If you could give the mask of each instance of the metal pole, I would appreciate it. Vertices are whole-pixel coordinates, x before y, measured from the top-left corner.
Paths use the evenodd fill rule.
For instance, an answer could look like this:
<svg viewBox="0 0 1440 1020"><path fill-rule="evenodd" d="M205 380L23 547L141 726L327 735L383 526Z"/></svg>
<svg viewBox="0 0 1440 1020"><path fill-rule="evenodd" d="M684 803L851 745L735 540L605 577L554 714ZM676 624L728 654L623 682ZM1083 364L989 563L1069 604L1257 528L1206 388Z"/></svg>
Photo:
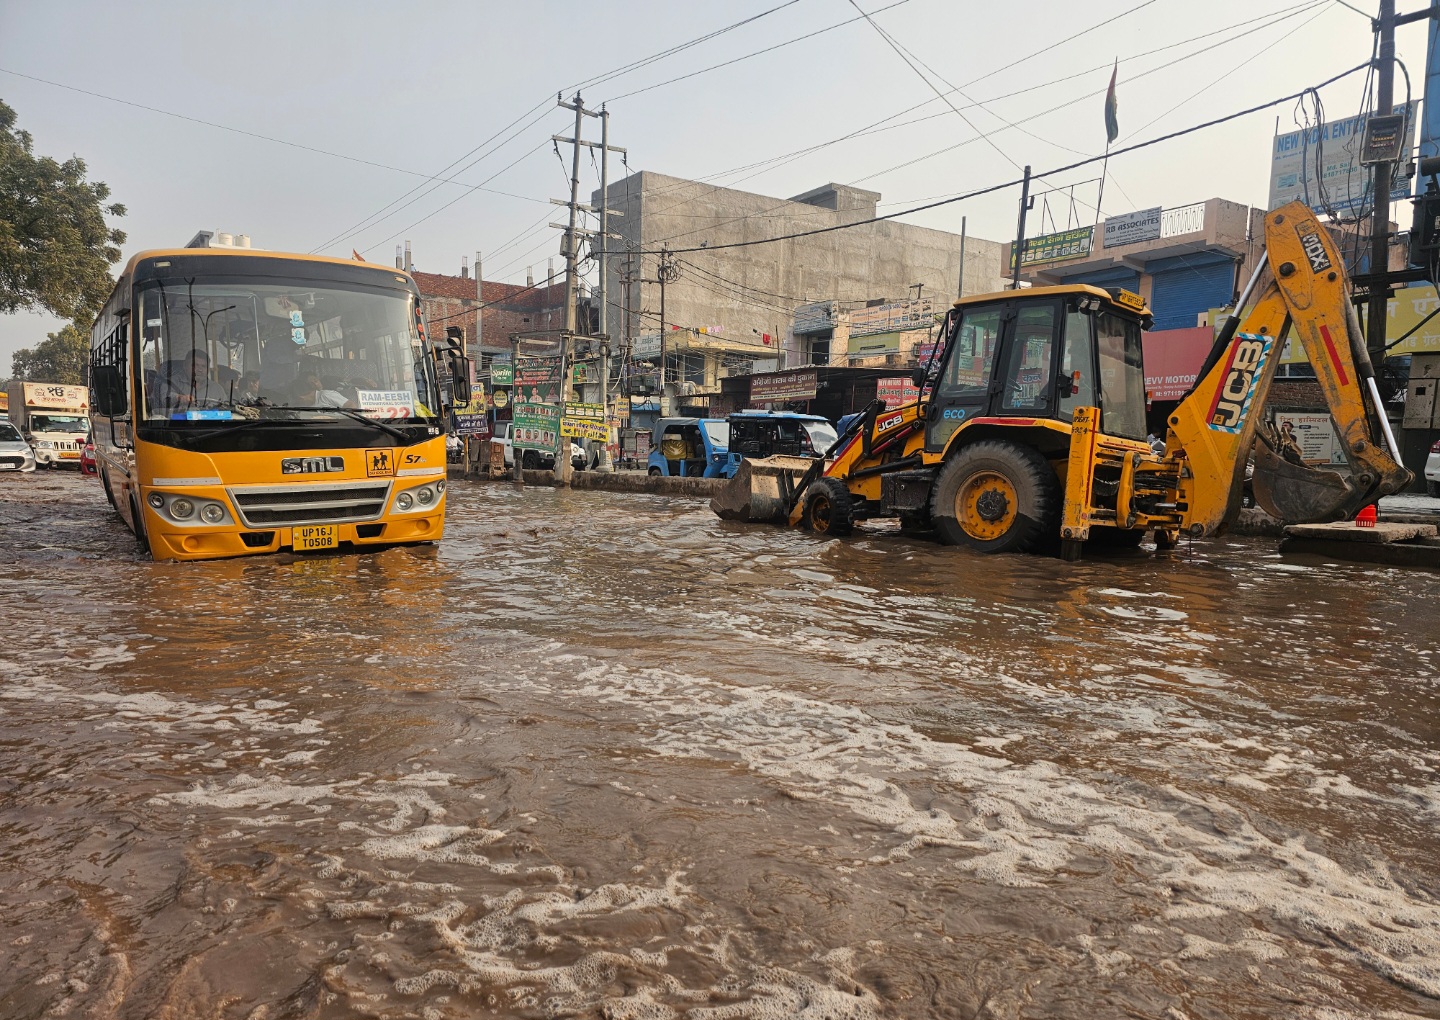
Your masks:
<svg viewBox="0 0 1440 1020"><path fill-rule="evenodd" d="M522 461L522 453L516 445L516 439L514 419L515 395L517 391L516 382L518 375L518 362L520 354L520 339L518 334L511 334L512 357L511 364L512 377L510 405L512 409L512 418L511 435L513 480L516 486L523 488L524 484Z"/></svg>
<svg viewBox="0 0 1440 1020"><path fill-rule="evenodd" d="M1375 165L1369 292L1370 296L1366 344L1373 364L1383 364L1386 343L1387 307L1390 290L1388 272L1390 197L1393 164L1386 162ZM1376 29L1379 35L1376 75L1377 84L1374 115L1389 115L1393 105L1395 0L1380 0Z"/></svg>
<svg viewBox="0 0 1440 1020"><path fill-rule="evenodd" d="M1029 203L1029 189L1031 177L1031 167L1027 164L1024 169L1016 239L1014 249L1014 265L1012 275L1012 289L1019 290L1023 248L1025 237L1026 215Z"/></svg>
<svg viewBox="0 0 1440 1020"><path fill-rule="evenodd" d="M568 225L565 236L565 293L564 326L561 343L560 421L563 421L564 407L572 398L570 368L572 338L577 328L577 290L576 267L577 241L576 228L579 200L580 153L584 111L582 99L577 91L574 103L575 123ZM557 431L554 467L554 476L559 486L569 486L572 468L569 453L569 443Z"/></svg>
<svg viewBox="0 0 1440 1020"><path fill-rule="evenodd" d="M963 216L960 236L959 265L957 292L957 298L964 298L964 277L966 242L967 217Z"/></svg>
<svg viewBox="0 0 1440 1020"><path fill-rule="evenodd" d="M610 345L608 284L608 111L602 108L600 115L601 125L601 137L599 234L596 240L595 252L599 271L599 283L598 296L601 339L601 402L608 438L602 443L597 470L607 472L612 470L608 437L610 414Z"/></svg>
<svg viewBox="0 0 1440 1020"><path fill-rule="evenodd" d="M483 292L481 280L481 252L477 250L474 256L474 270L476 285L476 317L471 355L471 383L474 388L483 358L482 353L483 329ZM489 447L488 442L483 448L476 442L476 468L482 450L488 453ZM467 454L467 474L472 469ZM486 420L493 421L493 416L489 416ZM490 389L493 395L493 383Z"/></svg>

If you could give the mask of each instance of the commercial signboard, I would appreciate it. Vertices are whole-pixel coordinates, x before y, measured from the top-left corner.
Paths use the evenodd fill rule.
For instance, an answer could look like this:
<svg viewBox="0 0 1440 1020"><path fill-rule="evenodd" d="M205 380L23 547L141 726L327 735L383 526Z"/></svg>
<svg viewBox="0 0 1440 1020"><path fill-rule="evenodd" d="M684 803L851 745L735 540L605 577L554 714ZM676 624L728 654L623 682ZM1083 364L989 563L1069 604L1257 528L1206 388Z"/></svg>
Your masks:
<svg viewBox="0 0 1440 1020"><path fill-rule="evenodd" d="M1440 314L1424 323L1425 317L1440 307L1440 297L1432 284L1417 284L1398 288L1387 304L1386 339L1397 346L1389 348L1388 357L1412 354L1440 353ZM1303 345L1291 337L1286 342L1280 358L1282 365L1308 362ZM1211 314L1212 322L1222 322L1226 313L1222 310L1214 310ZM1402 342L1398 342L1406 333L1411 334Z"/></svg>
<svg viewBox="0 0 1440 1020"><path fill-rule="evenodd" d="M454 410L455 420L454 434L462 436L472 436L482 439L490 439L491 431L488 416L486 412L487 402L483 389L477 385L468 404L456 406Z"/></svg>
<svg viewBox="0 0 1440 1020"><path fill-rule="evenodd" d="M1370 205L1373 192L1371 172L1361 165L1364 118L1355 116L1275 136L1272 146L1268 209L1296 200L1304 202L1319 212L1333 212L1338 215L1353 215ZM1414 148L1418 104L1417 100L1408 105L1398 103L1391 113L1406 116L1402 147L1407 156ZM1410 196L1410 180L1403 175L1406 159L1403 154L1391 177L1391 201L1404 199Z"/></svg>
<svg viewBox="0 0 1440 1020"><path fill-rule="evenodd" d="M513 447L520 449L530 449L551 452L557 448L560 419L559 405L524 401L513 404Z"/></svg>
<svg viewBox="0 0 1440 1020"><path fill-rule="evenodd" d="M1105 248L1109 248L1158 239L1160 235L1162 207L1155 207L1150 209L1109 217L1104 222L1103 244Z"/></svg>
<svg viewBox="0 0 1440 1020"><path fill-rule="evenodd" d="M907 376L877 379L877 398L886 404L887 409L893 409L903 405L918 402L921 393Z"/></svg>
<svg viewBox="0 0 1440 1020"><path fill-rule="evenodd" d="M633 357L639 359L650 359L659 357L661 350L661 335L657 333L635 337L632 342L631 352Z"/></svg>
<svg viewBox="0 0 1440 1020"><path fill-rule="evenodd" d="M818 376L815 369L786 372L751 376L751 403L778 402L813 399L816 395L818 386Z"/></svg>
<svg viewBox="0 0 1440 1020"><path fill-rule="evenodd" d="M566 402L565 407L565 417L570 418L578 418L598 420L604 420L605 414L604 405L594 403Z"/></svg>
<svg viewBox="0 0 1440 1020"><path fill-rule="evenodd" d="M511 362L495 360L490 367L491 386L501 386L508 387L513 384L513 366Z"/></svg>
<svg viewBox="0 0 1440 1020"><path fill-rule="evenodd" d="M925 298L920 300L884 304L857 309L849 313L849 337L923 329L928 329L934 322L933 300Z"/></svg>
<svg viewBox="0 0 1440 1020"><path fill-rule="evenodd" d="M1337 440L1336 431L1328 413L1305 414L1276 411L1274 416L1276 426L1284 438L1288 436L1299 448L1303 460L1310 464L1347 464L1343 448Z"/></svg>
<svg viewBox="0 0 1440 1020"><path fill-rule="evenodd" d="M847 355L852 358L873 357L896 354L900 351L902 334L897 331L859 336L851 335L847 341Z"/></svg>
<svg viewBox="0 0 1440 1020"><path fill-rule="evenodd" d="M1088 256L1091 251L1094 229L1090 226L1025 239L1021 262L1022 267L1032 266ZM1009 265L1013 269L1015 265L1015 243L1009 245Z"/></svg>
<svg viewBox="0 0 1440 1020"><path fill-rule="evenodd" d="M1142 337L1146 395L1150 401L1169 401L1180 400L1194 383L1214 340L1214 331L1210 326L1147 332Z"/></svg>

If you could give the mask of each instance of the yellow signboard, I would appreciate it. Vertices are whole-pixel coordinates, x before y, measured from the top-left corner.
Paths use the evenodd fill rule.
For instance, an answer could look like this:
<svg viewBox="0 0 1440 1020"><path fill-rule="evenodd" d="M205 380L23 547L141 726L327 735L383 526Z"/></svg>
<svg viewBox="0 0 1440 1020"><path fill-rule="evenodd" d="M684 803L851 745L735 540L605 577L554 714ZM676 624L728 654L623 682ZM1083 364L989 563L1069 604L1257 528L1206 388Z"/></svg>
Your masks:
<svg viewBox="0 0 1440 1020"><path fill-rule="evenodd" d="M1440 305L1434 285L1424 284L1400 288L1389 302L1386 329L1387 343L1393 343L1410 331ZM1403 342L1389 349L1388 356L1422 353L1440 353L1440 314L1437 314ZM1281 356L1281 364L1304 363L1308 360L1301 345L1292 341L1293 337L1287 340ZM1209 323L1217 329L1224 321L1228 311L1223 309L1210 309L1208 313Z"/></svg>

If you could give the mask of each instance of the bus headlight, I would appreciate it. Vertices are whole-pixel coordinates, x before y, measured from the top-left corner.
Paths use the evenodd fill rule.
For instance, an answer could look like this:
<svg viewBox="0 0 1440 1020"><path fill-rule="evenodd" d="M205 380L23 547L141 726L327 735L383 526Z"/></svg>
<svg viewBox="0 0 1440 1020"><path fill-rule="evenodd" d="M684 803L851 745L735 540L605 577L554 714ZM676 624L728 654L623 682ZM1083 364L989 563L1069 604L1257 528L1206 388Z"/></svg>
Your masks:
<svg viewBox="0 0 1440 1020"><path fill-rule="evenodd" d="M204 506L201 511L201 518L206 522L210 524L219 524L225 519L226 515L225 510L221 505L214 503L209 503Z"/></svg>
<svg viewBox="0 0 1440 1020"><path fill-rule="evenodd" d="M184 520L190 518L194 513L195 507L192 501L183 497L179 497L172 500L169 507L170 515L178 520Z"/></svg>
<svg viewBox="0 0 1440 1020"><path fill-rule="evenodd" d="M402 512L410 510L413 506L414 500L409 492L402 492L397 497L395 503L397 509Z"/></svg>
<svg viewBox="0 0 1440 1020"><path fill-rule="evenodd" d="M165 503L164 497L158 493L151 493L147 498L148 503L154 508L158 510L163 508Z"/></svg>
<svg viewBox="0 0 1440 1020"><path fill-rule="evenodd" d="M427 486L419 488L415 493L415 497L418 503L422 506L428 506L435 500L435 493L433 489Z"/></svg>

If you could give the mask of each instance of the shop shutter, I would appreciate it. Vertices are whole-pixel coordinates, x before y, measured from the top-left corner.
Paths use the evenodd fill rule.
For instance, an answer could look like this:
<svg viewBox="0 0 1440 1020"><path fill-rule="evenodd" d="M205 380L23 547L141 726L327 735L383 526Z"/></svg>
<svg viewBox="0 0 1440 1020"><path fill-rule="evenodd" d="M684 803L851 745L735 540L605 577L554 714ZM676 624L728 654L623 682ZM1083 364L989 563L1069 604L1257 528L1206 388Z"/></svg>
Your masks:
<svg viewBox="0 0 1440 1020"><path fill-rule="evenodd" d="M1086 284L1102 288L1119 288L1139 293L1139 271L1123 267L1113 267L1108 269L1085 273L1067 277L1062 281L1066 284Z"/></svg>
<svg viewBox="0 0 1440 1020"><path fill-rule="evenodd" d="M1199 313L1226 305L1232 300L1235 274L1235 260L1226 254L1213 252L1202 252L1152 261L1147 267L1152 279L1150 307L1154 318L1154 328L1158 330L1195 327Z"/></svg>

